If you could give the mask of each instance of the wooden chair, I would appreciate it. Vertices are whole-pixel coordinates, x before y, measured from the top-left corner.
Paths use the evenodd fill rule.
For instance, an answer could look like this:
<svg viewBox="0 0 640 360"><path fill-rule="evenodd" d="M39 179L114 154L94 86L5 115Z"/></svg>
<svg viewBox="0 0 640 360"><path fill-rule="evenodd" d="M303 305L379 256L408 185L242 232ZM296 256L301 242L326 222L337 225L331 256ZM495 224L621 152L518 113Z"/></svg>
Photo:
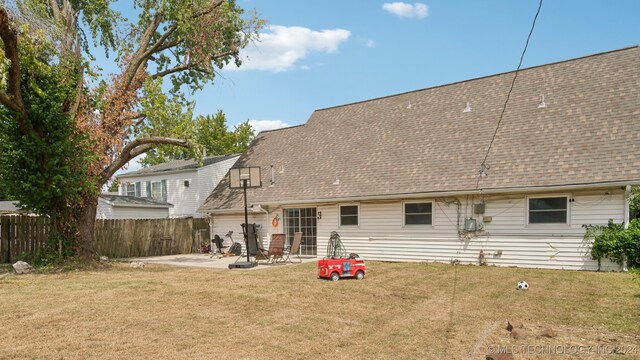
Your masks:
<svg viewBox="0 0 640 360"><path fill-rule="evenodd" d="M283 258L283 262L286 263L288 262L293 263L292 258L291 260L291 255L293 255L298 259L301 264L302 260L299 255L301 242L303 233L301 232L298 232L294 233L294 238L292 243L290 247L286 248L284 252L287 258Z"/></svg>
<svg viewBox="0 0 640 360"><path fill-rule="evenodd" d="M268 251L264 251L260 252L260 259L256 256L256 260L267 260L267 264L273 264L277 262L283 258L283 254L285 245L285 234L272 234L271 240L270 242Z"/></svg>

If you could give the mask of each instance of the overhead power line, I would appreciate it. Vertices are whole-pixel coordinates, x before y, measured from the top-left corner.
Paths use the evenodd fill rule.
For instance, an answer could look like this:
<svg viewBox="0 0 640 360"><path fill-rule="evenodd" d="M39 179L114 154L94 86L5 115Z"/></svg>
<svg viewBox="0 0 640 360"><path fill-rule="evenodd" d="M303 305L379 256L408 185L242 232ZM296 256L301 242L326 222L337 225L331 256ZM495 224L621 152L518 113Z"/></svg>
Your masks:
<svg viewBox="0 0 640 360"><path fill-rule="evenodd" d="M535 28L536 22L540 12L542 6L543 0L540 0L537 10L535 15L528 35L526 41L525 45L520 57L519 63L516 70L513 78L506 98L498 121L493 135L490 143L483 160L480 165L480 168L478 172L478 180L476 184L476 190L478 189L478 185L481 177L486 174L486 170L488 167L486 162L491 150L500 127L502 121L512 92L520 69L530 41L533 32Z"/></svg>

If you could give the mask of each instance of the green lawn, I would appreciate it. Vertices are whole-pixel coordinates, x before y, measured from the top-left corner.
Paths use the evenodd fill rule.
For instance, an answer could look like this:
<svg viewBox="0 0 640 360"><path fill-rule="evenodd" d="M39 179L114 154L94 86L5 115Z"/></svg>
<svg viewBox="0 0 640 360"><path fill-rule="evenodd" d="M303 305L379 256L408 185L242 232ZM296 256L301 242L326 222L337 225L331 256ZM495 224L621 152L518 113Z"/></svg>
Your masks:
<svg viewBox="0 0 640 360"><path fill-rule="evenodd" d="M608 356L613 359L640 358L640 284L633 282L629 274L466 266L436 264L367 262L368 275L363 281L347 280L333 282L317 279L315 263L258 271L208 270L149 265L143 270L130 269L126 264L117 264L100 269L19 276L0 275L0 358L82 359L87 358L138 359L327 358L372 359L377 358L482 359L492 346L535 345L542 349L549 346L608 345L605 350L624 345L631 354ZM521 321L532 336L525 340L511 340L504 326L506 320ZM559 334L554 340L534 336L544 327L551 327ZM515 290L516 282L523 278L532 286L526 293ZM585 352L579 358L608 358L601 353ZM535 354L526 357L519 353L514 358L536 358ZM575 357L565 354L557 357L563 359Z"/></svg>

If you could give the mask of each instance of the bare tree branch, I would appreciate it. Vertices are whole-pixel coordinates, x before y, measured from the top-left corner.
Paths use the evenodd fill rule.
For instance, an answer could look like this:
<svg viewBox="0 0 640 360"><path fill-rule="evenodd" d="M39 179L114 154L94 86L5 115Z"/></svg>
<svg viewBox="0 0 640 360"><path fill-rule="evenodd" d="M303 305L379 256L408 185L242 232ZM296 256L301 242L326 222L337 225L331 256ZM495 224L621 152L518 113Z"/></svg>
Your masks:
<svg viewBox="0 0 640 360"><path fill-rule="evenodd" d="M173 41L158 47L154 53L159 53L163 51L174 47L185 41L183 39L179 39L174 41Z"/></svg>
<svg viewBox="0 0 640 360"><path fill-rule="evenodd" d="M209 8L195 15L194 18L197 18L211 13L223 4L226 0L215 0Z"/></svg>
<svg viewBox="0 0 640 360"><path fill-rule="evenodd" d="M194 68L198 65L196 64L183 64L157 73L152 75L151 76L152 79L163 77L170 74Z"/></svg>
<svg viewBox="0 0 640 360"><path fill-rule="evenodd" d="M165 45L164 43L177 29L177 24L170 27L153 45L149 47L153 35L162 21L162 14L157 13L154 18L146 29L144 34L141 39L138 48L134 53L134 57L126 71L127 75L124 88L128 89L134 77L138 70L152 55L176 46L184 40L177 40ZM227 0L215 0L208 9L194 15L194 19L211 13L223 4ZM174 70L167 73L168 74L189 69L189 67L183 68L174 68ZM159 75L155 77L160 77L165 75Z"/></svg>
<svg viewBox="0 0 640 360"><path fill-rule="evenodd" d="M142 54L142 59L147 59L153 54L163 50L167 48L165 47L164 46L162 50L159 50L168 37L176 30L177 30L177 24L175 24L169 28L165 33L161 35L159 39L147 50ZM180 43L177 41L172 42L176 44Z"/></svg>
<svg viewBox="0 0 640 360"><path fill-rule="evenodd" d="M137 156L150 150L154 147L162 144L179 146L189 148L190 144L186 140L166 137L155 136L155 137L138 138L132 141L123 148L118 158L117 158L106 168L102 172L100 176L100 185L104 184L112 177L114 173L128 162Z"/></svg>
<svg viewBox="0 0 640 360"><path fill-rule="evenodd" d="M57 0L50 0L49 2L52 10L53 16L56 21L56 22L60 22L60 9L58 5Z"/></svg>
<svg viewBox="0 0 640 360"><path fill-rule="evenodd" d="M184 64L178 65L172 68L159 72L150 76L154 79L169 75L173 73L179 72L191 69L204 73L210 74L211 71L203 69L198 64L194 63L190 63L188 64ZM210 59L214 60L228 56L235 55L239 52L237 50L233 50L215 56Z"/></svg>
<svg viewBox="0 0 640 360"><path fill-rule="evenodd" d="M139 45L125 71L125 80L123 90L126 91L129 87L134 79L140 68L146 61L144 55L155 32L162 21L163 15L157 12L154 17L145 30L143 35L140 40Z"/></svg>

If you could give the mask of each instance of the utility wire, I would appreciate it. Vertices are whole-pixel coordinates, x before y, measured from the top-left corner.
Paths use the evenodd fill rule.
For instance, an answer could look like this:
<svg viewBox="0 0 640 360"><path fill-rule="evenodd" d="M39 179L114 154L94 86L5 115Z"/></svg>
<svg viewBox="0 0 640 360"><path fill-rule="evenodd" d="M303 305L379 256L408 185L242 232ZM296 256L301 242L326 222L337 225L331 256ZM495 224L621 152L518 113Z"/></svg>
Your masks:
<svg viewBox="0 0 640 360"><path fill-rule="evenodd" d="M530 31L527 37L525 45L520 57L519 63L512 80L510 88L505 101L497 124L492 138L483 160L481 163L480 168L478 174L478 179L476 185L476 189L477 191L480 179L485 172L487 168L486 162L498 132L512 92L520 69L531 38L533 32L535 28L536 22L542 6L543 0L540 0Z"/></svg>
<svg viewBox="0 0 640 360"><path fill-rule="evenodd" d="M536 21L540 12L543 0L540 0L536 13L533 20L531 28L527 37L525 45L520 57L519 63L515 73L501 113L492 138L479 170L476 185L476 190L478 190L479 182L487 167L486 162L491 149L494 142L501 123L516 80L528 47L530 39L535 28ZM449 318L448 335L447 337L449 340L452 330L457 288L457 261L453 261L454 270L453 289L452 291ZM466 217L466 212L469 205L468 196L467 197L465 212Z"/></svg>

